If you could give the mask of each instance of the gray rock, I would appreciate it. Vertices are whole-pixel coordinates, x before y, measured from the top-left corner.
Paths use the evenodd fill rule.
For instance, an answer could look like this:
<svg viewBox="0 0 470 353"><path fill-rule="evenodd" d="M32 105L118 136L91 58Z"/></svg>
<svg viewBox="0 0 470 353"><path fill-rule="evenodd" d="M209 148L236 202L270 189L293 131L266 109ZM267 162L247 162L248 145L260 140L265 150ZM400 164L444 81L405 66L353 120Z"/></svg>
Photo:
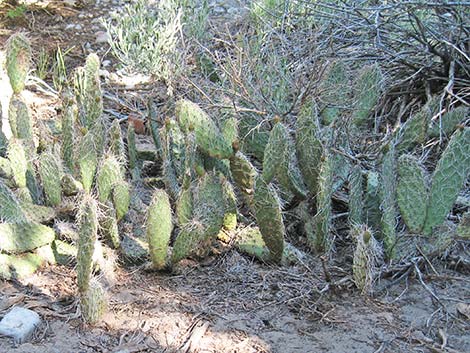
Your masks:
<svg viewBox="0 0 470 353"><path fill-rule="evenodd" d="M39 315L35 312L31 310L25 308L19 307L15 307L7 313L0 322L0 334L6 336L10 337L14 339L15 343L23 343L29 340L34 332L35 329L40 325L41 321Z"/></svg>

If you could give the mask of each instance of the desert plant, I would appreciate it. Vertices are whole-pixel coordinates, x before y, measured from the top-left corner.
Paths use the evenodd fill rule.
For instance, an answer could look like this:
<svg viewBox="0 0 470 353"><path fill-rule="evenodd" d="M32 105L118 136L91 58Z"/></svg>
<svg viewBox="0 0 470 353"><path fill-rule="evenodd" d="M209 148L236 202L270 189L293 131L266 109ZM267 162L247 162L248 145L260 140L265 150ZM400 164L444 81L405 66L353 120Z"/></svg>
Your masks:
<svg viewBox="0 0 470 353"><path fill-rule="evenodd" d="M14 93L18 94L24 89L27 75L30 69L31 63L31 46L28 38L22 33L18 33L11 36L8 41L6 47L6 70Z"/></svg>

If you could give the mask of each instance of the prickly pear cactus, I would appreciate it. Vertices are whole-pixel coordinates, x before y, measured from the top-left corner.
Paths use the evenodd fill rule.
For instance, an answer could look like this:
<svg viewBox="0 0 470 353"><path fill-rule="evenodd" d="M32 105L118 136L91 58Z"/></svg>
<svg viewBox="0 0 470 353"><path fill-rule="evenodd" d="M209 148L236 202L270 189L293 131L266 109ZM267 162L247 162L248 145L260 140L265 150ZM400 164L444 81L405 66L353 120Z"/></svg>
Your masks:
<svg viewBox="0 0 470 353"><path fill-rule="evenodd" d="M109 149L111 153L119 160L123 162L125 161L125 148L122 136L119 120L115 119L112 124L109 130Z"/></svg>
<svg viewBox="0 0 470 353"><path fill-rule="evenodd" d="M193 215L193 202L192 189L182 189L176 203L176 213L178 224L182 225L188 222L192 219Z"/></svg>
<svg viewBox="0 0 470 353"><path fill-rule="evenodd" d="M470 239L470 211L466 211L468 212L464 213L460 221L456 231L457 235L463 238Z"/></svg>
<svg viewBox="0 0 470 353"><path fill-rule="evenodd" d="M79 146L78 151L77 161L78 165L84 190L89 193L91 191L98 163L98 158L94 142L93 134L87 133L82 139Z"/></svg>
<svg viewBox="0 0 470 353"><path fill-rule="evenodd" d="M120 221L127 213L129 209L130 202L131 196L130 188L131 188L130 184L123 180L119 180L114 186L112 192L112 200L116 213L117 220Z"/></svg>
<svg viewBox="0 0 470 353"><path fill-rule="evenodd" d="M289 161L286 159L287 145L290 138L289 137L288 131L282 123L277 122L271 132L269 138L264 154L262 177L266 183L270 183L276 175L280 172L281 168L287 169Z"/></svg>
<svg viewBox="0 0 470 353"><path fill-rule="evenodd" d="M258 175L255 182L255 187L253 207L257 223L266 245L270 252L270 260L276 263L281 263L284 249L284 240L285 230L282 218L281 207L280 201L276 191L272 185L268 184Z"/></svg>
<svg viewBox="0 0 470 353"><path fill-rule="evenodd" d="M432 228L443 223L447 215L455 202L460 191L470 171L470 128L465 128L455 132L452 137L438 162L432 178L432 183L430 192L426 218L423 229L424 233L428 235L432 233Z"/></svg>
<svg viewBox="0 0 470 353"><path fill-rule="evenodd" d="M353 92L354 100L352 118L353 123L357 126L361 126L367 123L367 119L377 104L381 94L381 89L383 77L378 65L372 65L367 67L366 67L361 70L353 88Z"/></svg>
<svg viewBox="0 0 470 353"><path fill-rule="evenodd" d="M230 113L228 117L222 122L221 130L223 135L225 139L229 144L233 146L233 144L237 142L238 138L238 122L237 118L232 114L234 113Z"/></svg>
<svg viewBox="0 0 470 353"><path fill-rule="evenodd" d="M206 239L205 233L205 229L204 225L194 220L187 223L182 226L173 246L173 250L171 260L172 263L175 264L187 257L196 249L200 248Z"/></svg>
<svg viewBox="0 0 470 353"><path fill-rule="evenodd" d="M111 192L115 184L123 180L122 170L121 165L117 159L114 155L108 154L103 160L99 168L96 179L96 183L98 194L98 200L103 203L104 203L110 198Z"/></svg>
<svg viewBox="0 0 470 353"><path fill-rule="evenodd" d="M33 136L33 126L32 119L27 106L23 99L18 95L13 95L10 101L8 113L8 117L10 126L12 133L15 138L32 140Z"/></svg>
<svg viewBox="0 0 470 353"><path fill-rule="evenodd" d="M348 106L348 95L350 90L350 86L345 66L342 61L337 61L332 63L325 77L320 84L320 91L321 93L319 98L321 103L321 117L324 124L329 125L336 119L344 108Z"/></svg>
<svg viewBox="0 0 470 353"><path fill-rule="evenodd" d="M349 179L350 192L349 195L349 220L351 225L360 224L363 222L364 203L363 186L363 181L362 170L359 164L353 167Z"/></svg>
<svg viewBox="0 0 470 353"><path fill-rule="evenodd" d="M433 138L440 137L440 135L445 136L449 136L454 133L460 123L464 122L465 119L469 116L470 110L467 106L461 106L445 113L438 119L429 126L428 132L429 136Z"/></svg>
<svg viewBox="0 0 470 353"><path fill-rule="evenodd" d="M230 158L230 168L233 179L244 195L250 197L253 195L255 179L258 173L247 157L240 152L238 152Z"/></svg>
<svg viewBox="0 0 470 353"><path fill-rule="evenodd" d="M356 225L353 229L353 237L356 243L353 260L353 276L355 284L362 294L371 294L373 289L373 285L377 275L378 265L380 264L382 257L381 249L379 244L375 239L370 229L363 225Z"/></svg>
<svg viewBox="0 0 470 353"><path fill-rule="evenodd" d="M312 221L313 232L315 237L313 244L309 244L315 251L319 252L328 253L331 251L333 244L333 240L331 236L331 198L333 193L334 159L331 155L327 154L323 156L323 158L320 169L318 181L318 190L316 202L317 204L317 212Z"/></svg>
<svg viewBox="0 0 470 353"><path fill-rule="evenodd" d="M0 218L2 221L13 222L21 222L26 221L26 216L22 209L18 200L11 190L0 179Z"/></svg>
<svg viewBox="0 0 470 353"><path fill-rule="evenodd" d="M20 223L0 223L0 250L4 252L17 254L27 252L51 243L55 240L55 234L54 230L46 226L39 224L27 221Z"/></svg>
<svg viewBox="0 0 470 353"><path fill-rule="evenodd" d="M391 259L395 257L396 234L396 221L397 217L396 202L396 154L394 145L390 144L387 148L383 157L381 169L381 182L382 186L381 193L382 204L381 202L382 216L381 220L384 249L387 258Z"/></svg>
<svg viewBox="0 0 470 353"><path fill-rule="evenodd" d="M7 155L10 162L12 174L15 185L19 188L24 188L27 186L26 181L26 174L28 166L28 163L24 147L21 140L15 139L10 139L7 150Z"/></svg>
<svg viewBox="0 0 470 353"><path fill-rule="evenodd" d="M223 227L227 230L234 230L237 226L237 201L235 193L232 184L227 180L223 177L222 184L224 198L225 216L224 214Z"/></svg>
<svg viewBox="0 0 470 353"><path fill-rule="evenodd" d="M27 75L30 69L32 58L31 60L32 53L30 43L27 37L21 33L17 33L10 37L6 45L6 70L14 93L18 94L24 89Z"/></svg>
<svg viewBox="0 0 470 353"><path fill-rule="evenodd" d="M318 123L316 120L316 111L313 109L311 104L306 104L302 109L297 118L296 135L296 149L299 167L306 185L311 195L316 195L318 184L318 177L321 161L321 157L323 153L323 145L318 137L319 129Z"/></svg>
<svg viewBox="0 0 470 353"><path fill-rule="evenodd" d="M153 197L148 209L147 214L146 228L147 238L149 245L149 251L152 262L155 269L160 270L165 268L168 254L168 248L173 227L171 207L168 195L164 190L155 190Z"/></svg>
<svg viewBox="0 0 470 353"><path fill-rule="evenodd" d="M196 137L196 142L199 148L210 156L220 159L228 159L233 153L231 144L226 140L213 120L196 104L187 100L181 100L176 103L176 108L175 112L182 130L186 133L190 130L194 130Z"/></svg>
<svg viewBox="0 0 470 353"><path fill-rule="evenodd" d="M86 290L81 293L80 298L80 310L83 318L87 323L92 324L97 323L102 317L106 311L108 306L108 302L107 298L106 293L101 284L94 278L92 278Z"/></svg>
<svg viewBox="0 0 470 353"><path fill-rule="evenodd" d="M46 202L49 206L58 206L61 202L62 186L61 188L62 167L59 159L52 151L48 151L41 154L39 158L39 173L42 184L43 185Z"/></svg>
<svg viewBox="0 0 470 353"><path fill-rule="evenodd" d="M75 103L74 98L70 92L66 92L64 95L63 102L64 106L62 118L62 147L61 149L63 162L70 172L73 172L75 167L74 149L75 141L75 124L77 117L78 112L77 107Z"/></svg>
<svg viewBox="0 0 470 353"><path fill-rule="evenodd" d="M64 174L61 179L61 183L62 191L63 192L65 196L71 196L76 195L81 191L83 190L83 185L72 176L72 175L68 174Z"/></svg>
<svg viewBox="0 0 470 353"><path fill-rule="evenodd" d="M96 54L93 53L88 55L85 65L85 73L84 77L85 81L85 95L86 99L85 104L85 127L91 128L101 116L103 111L102 94L100 83L99 71L100 65L100 60Z"/></svg>
<svg viewBox="0 0 470 353"><path fill-rule="evenodd" d="M116 211L112 205L108 204L102 208L104 213L102 221L102 228L104 235L108 240L112 247L116 249L120 247L120 239L118 226L116 216Z"/></svg>
<svg viewBox="0 0 470 353"><path fill-rule="evenodd" d="M89 195L84 195L84 196L80 203L78 214L79 237L78 241L77 264L77 279L79 291L84 294L88 289L92 272L93 256L97 234L98 227L97 206L97 202Z"/></svg>
<svg viewBox="0 0 470 353"><path fill-rule="evenodd" d="M433 103L432 101L427 104L423 106L420 110L412 115L400 128L397 132L395 137L396 141L396 149L398 153L406 152L416 145L424 143L426 140L429 122L432 114L430 114L430 107Z"/></svg>
<svg viewBox="0 0 470 353"><path fill-rule="evenodd" d="M427 177L424 169L418 160L411 155L405 154L398 159L398 164L397 203L401 214L405 223L410 231L414 233L420 233L425 222L426 214L428 192Z"/></svg>
<svg viewBox="0 0 470 353"><path fill-rule="evenodd" d="M379 173L372 171L368 171L366 177L365 203L364 218L366 221L368 226L374 230L374 231L378 231L380 228L381 218L380 203L381 205L380 190L380 182Z"/></svg>

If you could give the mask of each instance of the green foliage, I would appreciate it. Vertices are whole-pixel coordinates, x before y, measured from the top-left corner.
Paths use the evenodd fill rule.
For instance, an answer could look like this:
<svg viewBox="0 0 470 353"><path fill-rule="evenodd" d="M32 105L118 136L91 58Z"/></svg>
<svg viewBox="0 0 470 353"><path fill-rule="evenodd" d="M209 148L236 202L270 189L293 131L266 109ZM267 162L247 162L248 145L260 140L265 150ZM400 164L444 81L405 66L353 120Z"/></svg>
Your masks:
<svg viewBox="0 0 470 353"><path fill-rule="evenodd" d="M405 223L410 231L414 233L419 233L422 229L426 216L426 212L428 192L427 177L424 169L416 158L411 155L404 154L398 160L398 164L397 203Z"/></svg>
<svg viewBox="0 0 470 353"><path fill-rule="evenodd" d="M238 187L245 196L249 199L253 196L255 180L258 174L256 170L247 157L240 152L238 152L230 158L230 168L233 179Z"/></svg>
<svg viewBox="0 0 470 353"><path fill-rule="evenodd" d="M61 198L62 188L61 186L62 168L59 158L51 151L48 151L41 154L39 158L39 173L44 191L45 196L47 204L51 206L58 206L61 202Z"/></svg>
<svg viewBox="0 0 470 353"><path fill-rule="evenodd" d="M62 158L66 167L67 167L69 171L74 171L75 165L74 151L75 139L75 125L78 113L78 109L73 97L70 92L66 92L63 97L63 106L62 123L62 146L61 150L62 154Z"/></svg>
<svg viewBox="0 0 470 353"><path fill-rule="evenodd" d="M150 204L147 213L146 230L150 256L155 269L160 270L165 267L168 254L168 248L173 227L171 206L168 195L164 190L155 190Z"/></svg>
<svg viewBox="0 0 470 353"><path fill-rule="evenodd" d="M97 235L98 226L97 205L96 201L89 195L84 195L79 205L78 218L79 233L77 259L77 282L80 293L84 293L88 290L92 273L93 254L94 252Z"/></svg>
<svg viewBox="0 0 470 353"><path fill-rule="evenodd" d="M181 100L176 103L175 113L182 130L186 133L191 130L194 131L196 138L196 142L199 148L210 156L221 159L227 159L233 154L232 147L229 142L227 142L215 123L198 105L187 100Z"/></svg>
<svg viewBox="0 0 470 353"><path fill-rule="evenodd" d="M110 153L114 155L119 161L124 162L126 159L125 148L122 136L120 124L118 119L115 119L112 124L110 128L108 133L109 137L109 147ZM135 135L134 137L134 148L135 150ZM134 151L134 158L136 158L136 152Z"/></svg>
<svg viewBox="0 0 470 353"><path fill-rule="evenodd" d="M50 228L40 224L29 222L22 222L20 223L0 223L0 250L4 252L17 254L27 252L48 244L52 243L55 237L55 232Z"/></svg>
<svg viewBox="0 0 470 353"><path fill-rule="evenodd" d="M426 217L423 230L425 234L431 234L433 227L442 224L454 204L461 189L470 171L470 128L466 128L455 132L450 140L439 161L433 174Z"/></svg>
<svg viewBox="0 0 470 353"><path fill-rule="evenodd" d="M65 196L72 196L78 194L82 189L83 191L83 185L78 181L70 174L64 174L61 179L61 183L62 191L63 192Z"/></svg>
<svg viewBox="0 0 470 353"><path fill-rule="evenodd" d="M259 123L255 116L248 114L241 114L239 122L239 131L240 147L242 151L246 154L252 155L258 159L259 161L263 161L264 157L264 151L269 139L270 133L266 126Z"/></svg>
<svg viewBox="0 0 470 353"><path fill-rule="evenodd" d="M264 241L270 252L270 260L276 263L280 263L281 262L284 249L284 236L285 232L284 225L282 218L281 207L280 201L276 191L272 185L266 183L262 178L258 176L255 182L255 186L253 207L256 219L258 225Z"/></svg>
<svg viewBox="0 0 470 353"><path fill-rule="evenodd" d="M112 247L116 249L120 247L120 239L118 226L116 216L116 211L112 205L107 205L103 208L104 212L103 219L101 224L104 235L109 241Z"/></svg>
<svg viewBox="0 0 470 353"><path fill-rule="evenodd" d="M236 197L235 192L231 183L228 180L224 179L222 181L222 186L224 198L225 216L224 214L223 227L227 230L232 230L236 229L237 225L237 201Z"/></svg>
<svg viewBox="0 0 470 353"><path fill-rule="evenodd" d="M187 257L196 249L200 248L206 238L205 233L204 225L195 221L192 221L187 223L182 226L173 246L173 250L171 260L172 263L175 264Z"/></svg>
<svg viewBox="0 0 470 353"><path fill-rule="evenodd" d="M13 279L14 278L18 279L22 279L27 277L33 274L44 262L43 258L37 254L31 253L27 253L23 255L14 255L0 254L0 278L7 280Z"/></svg>
<svg viewBox="0 0 470 353"><path fill-rule="evenodd" d="M469 108L465 106L460 106L445 113L438 119L430 125L428 132L430 137L438 137L442 134L444 136L450 136L457 128L459 124L463 122L469 115Z"/></svg>
<svg viewBox="0 0 470 353"><path fill-rule="evenodd" d="M176 212L177 220L179 225L183 225L191 221L193 214L193 204L192 189L182 189L178 198L176 202Z"/></svg>
<svg viewBox="0 0 470 353"><path fill-rule="evenodd" d="M6 14L9 19L14 20L24 17L26 12L28 9L26 5L22 4L17 6L16 6L13 8L8 10Z"/></svg>
<svg viewBox="0 0 470 353"><path fill-rule="evenodd" d="M27 75L30 69L32 52L31 51L31 46L28 38L22 33L16 33L9 38L6 45L6 70L14 93L18 94L24 89Z"/></svg>
<svg viewBox="0 0 470 353"><path fill-rule="evenodd" d="M179 70L178 63L182 62L178 48L181 25L181 11L174 0L164 0L150 5L146 0L138 0L122 8L120 12L111 14L111 21L106 22L105 26L110 37L110 45L113 53L128 71L133 71L151 75L167 83L171 92L171 88L175 81Z"/></svg>

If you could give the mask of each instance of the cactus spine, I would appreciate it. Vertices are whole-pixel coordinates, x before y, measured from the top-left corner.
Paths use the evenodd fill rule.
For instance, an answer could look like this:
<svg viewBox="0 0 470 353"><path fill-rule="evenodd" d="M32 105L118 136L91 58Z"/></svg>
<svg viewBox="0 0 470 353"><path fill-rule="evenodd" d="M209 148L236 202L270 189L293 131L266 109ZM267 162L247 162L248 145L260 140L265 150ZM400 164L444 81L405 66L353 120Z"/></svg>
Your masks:
<svg viewBox="0 0 470 353"><path fill-rule="evenodd" d="M42 183L47 204L51 206L58 206L61 202L61 197L62 189L61 184L62 170L59 158L53 153L53 152L49 151L42 154L39 158L39 173Z"/></svg>
<svg viewBox="0 0 470 353"><path fill-rule="evenodd" d="M426 218L423 229L424 233L428 235L432 233L432 228L442 223L451 209L470 171L470 128L465 128L462 130L456 131L453 135L442 155L437 165L433 175L428 204Z"/></svg>
<svg viewBox="0 0 470 353"><path fill-rule="evenodd" d="M423 168L417 159L410 155L401 155L398 161L397 203L401 214L405 223L410 231L414 233L420 233L425 222L428 191L428 187L426 184L426 174Z"/></svg>
<svg viewBox="0 0 470 353"><path fill-rule="evenodd" d="M6 69L14 93L18 94L24 89L27 75L31 65L31 59L32 53L30 44L28 39L23 33L17 33L10 37L6 46Z"/></svg>
<svg viewBox="0 0 470 353"><path fill-rule="evenodd" d="M173 227L171 207L168 195L164 190L156 190L153 195L153 197L148 209L146 229L150 255L154 268L160 270L166 266L166 261L168 252L168 248Z"/></svg>
<svg viewBox="0 0 470 353"><path fill-rule="evenodd" d="M88 290L92 273L92 261L97 235L98 224L97 209L97 202L89 195L85 195L81 201L78 214L79 234L77 260L77 282L80 293L84 293Z"/></svg>

